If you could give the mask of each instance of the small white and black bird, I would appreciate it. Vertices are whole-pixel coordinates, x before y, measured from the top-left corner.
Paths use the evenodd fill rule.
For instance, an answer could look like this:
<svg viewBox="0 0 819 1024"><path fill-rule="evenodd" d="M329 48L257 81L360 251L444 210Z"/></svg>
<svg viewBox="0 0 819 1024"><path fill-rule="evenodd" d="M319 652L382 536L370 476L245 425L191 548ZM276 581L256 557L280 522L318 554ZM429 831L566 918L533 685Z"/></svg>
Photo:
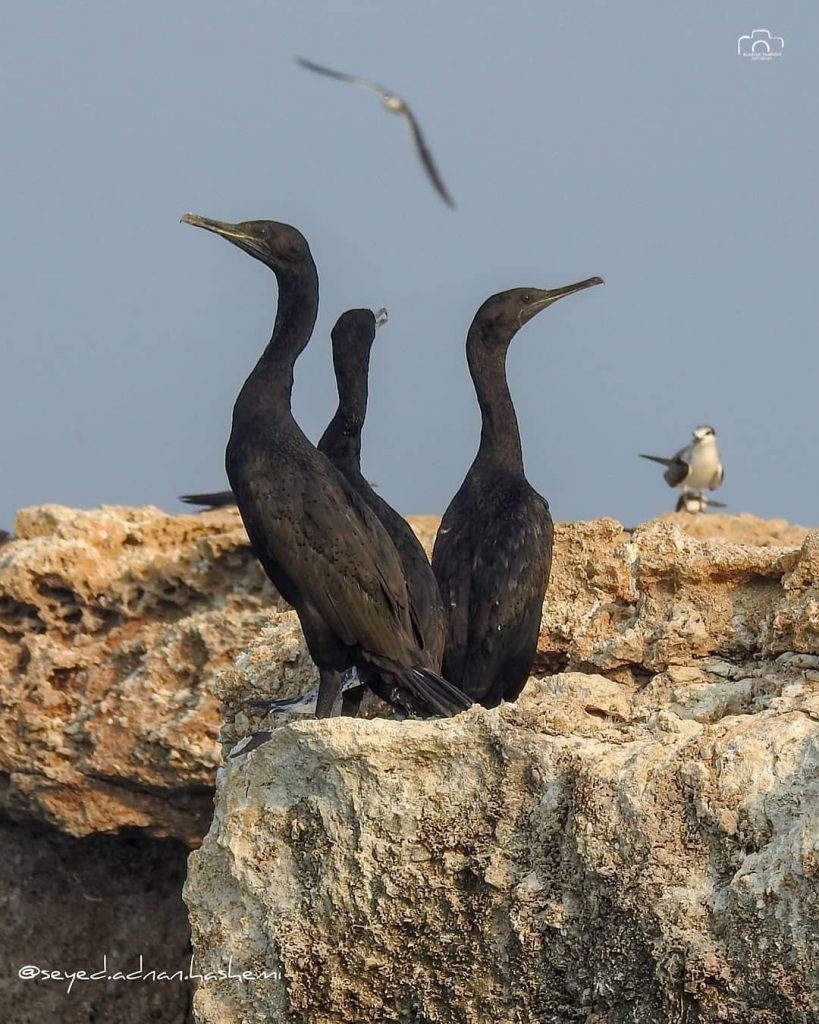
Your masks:
<svg viewBox="0 0 819 1024"><path fill-rule="evenodd" d="M708 508L726 508L725 503L717 501L703 494L694 492L684 492L678 499L675 510L677 512L684 512L692 514L698 514L706 512Z"/></svg>
<svg viewBox="0 0 819 1024"><path fill-rule="evenodd" d="M684 495L689 491L700 492L705 489L714 490L723 482L724 475L713 427L704 424L693 429L691 444L677 451L670 459L641 453L640 457L665 465L664 479L670 487L680 487Z"/></svg>
<svg viewBox="0 0 819 1024"><path fill-rule="evenodd" d="M403 116L409 127L420 160L433 185L445 203L451 207L455 205L446 188L422 133L418 122L410 108L404 99L376 83L362 77L346 74L315 63L299 56L296 61L302 66L312 71L343 81L359 85L376 93L380 98L384 107L391 112Z"/></svg>

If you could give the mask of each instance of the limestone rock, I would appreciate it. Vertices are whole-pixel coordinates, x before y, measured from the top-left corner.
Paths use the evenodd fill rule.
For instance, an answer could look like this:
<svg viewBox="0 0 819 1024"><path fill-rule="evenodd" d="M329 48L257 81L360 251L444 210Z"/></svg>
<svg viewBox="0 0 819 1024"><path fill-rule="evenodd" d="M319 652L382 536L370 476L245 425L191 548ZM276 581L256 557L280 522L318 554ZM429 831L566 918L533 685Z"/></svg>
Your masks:
<svg viewBox="0 0 819 1024"><path fill-rule="evenodd" d="M281 615L221 679L227 745L263 724L273 737L250 754L230 758L218 776L215 818L200 850L191 856L186 892L198 958L215 975L232 952L234 969L252 972L245 980L215 978L199 988L195 1004L202 1024L263 1020L317 1024L341 1021L459 1024L552 1022L802 1024L819 1017L819 607L819 534L801 533L797 545L779 544L780 526L761 544L697 537L683 517L668 517L626 533L613 519L564 525L557 530L553 579L544 607L536 673L517 704L431 723L351 720L276 722L239 711L247 696L305 687L314 678L296 623Z"/></svg>
<svg viewBox="0 0 819 1024"><path fill-rule="evenodd" d="M768 706L718 717L668 709L648 713L649 704L600 676L571 673L532 683L516 705L431 723L342 720L301 722L275 731L271 741L222 770L213 825L200 850L191 855L186 893L201 970L216 972L232 952L235 969L255 972L251 981L212 981L199 988L195 1005L202 1024L263 1020L324 1024L334 1021L435 1021L446 1024L602 1019L611 1024L665 1021L805 1022L819 1015L819 693L799 661L779 664L757 688L780 693Z"/></svg>
<svg viewBox="0 0 819 1024"><path fill-rule="evenodd" d="M50 506L19 512L15 526L17 539L0 548L0 770L3 774L0 805L15 814L37 817L75 835L133 827L198 842L210 818L213 777L218 761L219 703L213 691L214 680L269 619L276 595L253 558L237 513L171 517L155 509L106 508L91 513Z"/></svg>
<svg viewBox="0 0 819 1024"><path fill-rule="evenodd" d="M190 1009L192 990L190 932L181 894L185 873L186 846L174 839L152 839L143 833L75 838L36 822L12 822L0 813L0 873L3 912L0 916L0 1001L4 1021L25 1024L113 1022L117 1024L192 1024ZM115 980L116 972L135 975L131 980ZM161 972L170 980L158 980Z"/></svg>
<svg viewBox="0 0 819 1024"><path fill-rule="evenodd" d="M172 517L154 509L106 508L88 513L47 505L18 513L14 539L0 548L0 805L13 814L37 817L75 835L134 827L196 843L207 827L214 774L219 761L220 695L226 704L222 738L229 744L270 721L248 709L247 698L293 695L313 685L316 677L293 613L283 608L251 553L235 509ZM629 689L645 685L647 676L658 693L660 669L687 662L689 637L698 636L699 656L720 655L758 639L769 653L812 650L818 628L815 538L800 549L781 545L807 536L805 529L741 517L682 515L649 523L629 535L612 519L558 526L552 582L546 602L536 672L542 674L570 668L602 672ZM410 519L427 549L431 550L437 518L424 515ZM708 529L720 535L719 543L692 536ZM748 533L759 543L752 547L737 542ZM370 713L390 713L373 701Z"/></svg>
<svg viewBox="0 0 819 1024"><path fill-rule="evenodd" d="M726 520L731 517L678 515L650 521L629 534L613 519L557 525L552 575L544 604L538 650L533 671L536 676L564 670L604 673L630 692L648 686L658 708L680 687L680 678L667 675L684 666L693 669L692 687L711 677L706 660L715 658L741 663L789 652L811 653L819 649L819 535L796 527L803 539L801 547L780 546L781 525L776 523L765 545L748 545L721 539L730 533L723 521L719 539L700 539L687 531L700 520ZM248 708L247 699L295 695L318 682L293 612L280 613L251 643L247 653L219 678L219 693L224 703L223 740L228 747L250 732L282 723ZM754 536L764 536L761 520L754 520Z"/></svg>

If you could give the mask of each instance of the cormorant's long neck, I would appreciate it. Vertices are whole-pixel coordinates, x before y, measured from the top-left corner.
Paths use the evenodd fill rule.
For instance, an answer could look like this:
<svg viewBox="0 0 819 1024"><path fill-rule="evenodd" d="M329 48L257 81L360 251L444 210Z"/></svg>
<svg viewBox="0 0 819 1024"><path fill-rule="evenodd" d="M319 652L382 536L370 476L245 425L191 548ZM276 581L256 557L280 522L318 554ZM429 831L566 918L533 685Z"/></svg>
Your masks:
<svg viewBox="0 0 819 1024"><path fill-rule="evenodd" d="M508 384L506 372L506 356L509 339L494 338L490 339L486 336L489 329L486 325L472 323L467 340L467 355L470 372L473 380L482 417L481 439L477 459L490 462L516 472L523 472L522 450L517 419Z"/></svg>
<svg viewBox="0 0 819 1024"><path fill-rule="evenodd" d="M255 407L290 415L290 408L295 361L308 343L316 321L318 306L318 274L311 260L308 265L302 266L297 270L277 270L278 294L278 306L273 331L269 342L241 391L237 404L249 398Z"/></svg>
<svg viewBox="0 0 819 1024"><path fill-rule="evenodd" d="M370 346L352 344L348 339L341 339L337 345L334 338L333 354L339 401L337 409L317 446L339 469L360 472L361 437L367 409Z"/></svg>

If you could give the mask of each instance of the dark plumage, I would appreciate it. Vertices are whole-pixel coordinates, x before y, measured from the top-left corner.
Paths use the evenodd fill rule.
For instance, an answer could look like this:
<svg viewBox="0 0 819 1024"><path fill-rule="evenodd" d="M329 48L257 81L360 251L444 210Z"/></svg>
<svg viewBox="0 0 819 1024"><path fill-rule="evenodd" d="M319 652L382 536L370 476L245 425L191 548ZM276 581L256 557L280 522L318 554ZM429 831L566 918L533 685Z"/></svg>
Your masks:
<svg viewBox="0 0 819 1024"><path fill-rule="evenodd" d="M12 539L8 531L0 530L0 546Z"/></svg>
<svg viewBox="0 0 819 1024"><path fill-rule="evenodd" d="M379 695L404 712L416 715L453 714L470 705L469 699L435 673L411 614L409 594L400 557L382 524L341 473L306 438L291 414L294 363L311 336L318 307L318 276L307 242L295 228L275 222L261 221L228 224L188 214L183 221L219 234L269 267L276 276L279 288L278 310L271 339L240 392L234 407L232 429L226 452L227 475L255 554L279 592L297 611L311 656L320 670L317 716L328 717L340 690L340 673L352 666Z"/></svg>
<svg viewBox="0 0 819 1024"><path fill-rule="evenodd" d="M443 517L434 548L432 566L439 583L448 618L448 632L443 665L443 675L487 708L516 699L527 681L536 650L544 595L550 574L553 530L548 504L531 486L524 475L519 429L506 377L506 356L510 341L526 321L561 297L603 282L596 277L556 290L516 289L492 296L479 309L467 334L467 357L482 416L480 447L465 479Z"/></svg>
<svg viewBox="0 0 819 1024"><path fill-rule="evenodd" d="M406 520L375 492L360 471L361 437L367 409L370 354L376 331L376 318L370 309L354 309L343 313L332 330L332 351L339 398L337 410L317 446L344 476L355 492L380 520L397 550L403 565L409 593L411 616L421 644L435 672L440 670L445 640L445 618L439 588L423 548ZM361 695L345 696L345 708L351 710Z"/></svg>
<svg viewBox="0 0 819 1024"><path fill-rule="evenodd" d="M180 496L180 500L185 503L204 507L200 511L206 511L231 506L236 504L236 499L232 490L209 493L185 495Z"/></svg>

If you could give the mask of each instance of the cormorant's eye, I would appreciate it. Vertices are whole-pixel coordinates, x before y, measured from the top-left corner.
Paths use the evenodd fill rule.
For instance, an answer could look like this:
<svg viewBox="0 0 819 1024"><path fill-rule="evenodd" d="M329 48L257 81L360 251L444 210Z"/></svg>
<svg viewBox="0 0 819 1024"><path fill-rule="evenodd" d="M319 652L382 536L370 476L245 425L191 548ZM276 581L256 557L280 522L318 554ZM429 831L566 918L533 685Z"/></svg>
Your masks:
<svg viewBox="0 0 819 1024"><path fill-rule="evenodd" d="M521 296L521 299L522 303L528 304L531 300L531 296L529 294L525 294Z"/></svg>

